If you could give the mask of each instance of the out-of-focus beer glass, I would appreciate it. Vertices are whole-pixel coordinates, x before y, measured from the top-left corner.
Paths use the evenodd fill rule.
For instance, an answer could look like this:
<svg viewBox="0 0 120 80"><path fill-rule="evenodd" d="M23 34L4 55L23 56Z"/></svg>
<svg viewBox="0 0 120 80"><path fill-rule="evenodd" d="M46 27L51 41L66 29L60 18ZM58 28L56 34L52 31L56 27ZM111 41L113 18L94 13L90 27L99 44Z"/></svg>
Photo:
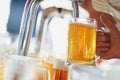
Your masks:
<svg viewBox="0 0 120 80"><path fill-rule="evenodd" d="M64 60L56 59L53 61L53 80L69 80L67 79L68 71L66 64L65 66L65 61Z"/></svg>
<svg viewBox="0 0 120 80"><path fill-rule="evenodd" d="M39 60L42 64L43 65L48 69L49 73L49 80L52 80L53 72L53 66L52 62L53 58L49 56L47 57L40 57L39 55Z"/></svg>
<svg viewBox="0 0 120 80"><path fill-rule="evenodd" d="M3 76L4 74L4 68L5 64L6 56L7 55L3 54L4 53L0 51L0 80L4 80Z"/></svg>
<svg viewBox="0 0 120 80"><path fill-rule="evenodd" d="M68 39L68 61L71 63L76 63L89 64L93 64L95 60L96 46L96 20L91 18L87 19L72 18L69 24L69 28Z"/></svg>
<svg viewBox="0 0 120 80"><path fill-rule="evenodd" d="M68 69L68 80L111 80L106 77L102 76L102 71L93 66L84 65L80 64L71 64Z"/></svg>
<svg viewBox="0 0 120 80"><path fill-rule="evenodd" d="M8 56L6 62L4 69L4 79L2 80L48 80L49 77L48 70L45 66L42 66L36 58L32 58L23 56L15 55L10 55L12 56Z"/></svg>

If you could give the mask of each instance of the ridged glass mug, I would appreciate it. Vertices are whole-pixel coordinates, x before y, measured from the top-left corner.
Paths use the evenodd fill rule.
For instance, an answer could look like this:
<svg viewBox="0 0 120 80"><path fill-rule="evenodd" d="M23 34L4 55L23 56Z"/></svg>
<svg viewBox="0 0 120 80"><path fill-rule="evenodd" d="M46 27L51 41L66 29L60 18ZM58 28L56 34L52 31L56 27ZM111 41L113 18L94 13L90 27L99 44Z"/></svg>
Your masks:
<svg viewBox="0 0 120 80"><path fill-rule="evenodd" d="M72 18L69 24L68 39L68 62L73 63L89 64L93 64L95 60L96 48L96 28L97 28L96 24L96 20L91 18L86 19Z"/></svg>

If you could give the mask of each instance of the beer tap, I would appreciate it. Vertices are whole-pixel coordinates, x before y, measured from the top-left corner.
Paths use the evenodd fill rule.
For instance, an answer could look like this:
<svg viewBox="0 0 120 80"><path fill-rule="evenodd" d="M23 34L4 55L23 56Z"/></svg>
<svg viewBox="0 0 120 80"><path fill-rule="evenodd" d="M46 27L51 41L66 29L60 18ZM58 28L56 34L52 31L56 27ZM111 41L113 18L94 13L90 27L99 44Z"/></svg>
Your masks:
<svg viewBox="0 0 120 80"><path fill-rule="evenodd" d="M45 0L44 1L40 0L27 0L24 10L21 24L20 28L21 27L20 31L19 40L18 50L17 54L20 55L26 56L28 52L29 47L31 38L33 31L33 30L35 26L38 15L37 13L40 13L41 11L42 15L40 21L39 29L38 32L37 39L36 44L37 42L36 49L37 54L40 51L42 36L45 28L44 27L45 21L48 17L52 15L56 15L56 13L53 13L57 11L59 14L58 9L61 8L61 10L64 10L64 14L69 13L71 14L72 13L72 9L70 5L70 7L65 7L68 6L70 4L70 0L62 1L64 0L58 0L60 1L54 0L49 1ZM47 6L42 5L44 4L48 4L46 3L51 3L51 5ZM41 9L40 11L38 10ZM67 4L64 4L65 3Z"/></svg>
<svg viewBox="0 0 120 80"><path fill-rule="evenodd" d="M78 2L80 0L72 0L73 13L73 17L76 18L80 17L79 16L79 13Z"/></svg>
<svg viewBox="0 0 120 80"><path fill-rule="evenodd" d="M84 0L72 0L73 13L73 17L75 18L79 18L80 13L79 12L79 4L84 3L86 1Z"/></svg>
<svg viewBox="0 0 120 80"><path fill-rule="evenodd" d="M43 20L40 21L40 25L37 38L36 42L37 40L36 45L36 50L35 48L36 52L36 53L40 52L41 43L42 37L43 34L41 34L47 30L44 30L47 28L43 27L44 25L45 20L49 17L53 17L59 14L59 15L62 14L71 14L72 16L72 6L70 5L71 3L71 1L67 0L64 2L61 1L63 0L59 1L56 1L56 3L50 6L45 8L46 9L42 8L43 10L42 18L41 19ZM41 2L41 7L44 6L44 3L42 6L42 4ZM66 7L67 5L70 7ZM42 28L43 28L45 29L41 29ZM52 0L54 1L56 0ZM64 6L65 4L66 6ZM46 27L48 27L47 25Z"/></svg>
<svg viewBox="0 0 120 80"><path fill-rule="evenodd" d="M20 29L19 41L17 53L18 55L22 55L26 56L27 54L30 42L30 40L33 30L36 19L37 13L39 6L39 4L41 0L27 0L27 2L26 2L23 14Z"/></svg>

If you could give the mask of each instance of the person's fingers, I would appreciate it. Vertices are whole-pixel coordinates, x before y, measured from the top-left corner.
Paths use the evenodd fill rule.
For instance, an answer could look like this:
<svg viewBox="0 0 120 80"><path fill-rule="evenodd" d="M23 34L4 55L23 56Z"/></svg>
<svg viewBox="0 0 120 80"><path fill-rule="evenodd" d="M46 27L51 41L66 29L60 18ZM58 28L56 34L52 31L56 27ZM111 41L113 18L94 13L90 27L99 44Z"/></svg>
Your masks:
<svg viewBox="0 0 120 80"><path fill-rule="evenodd" d="M104 36L106 33L102 31L97 31L97 36Z"/></svg>
<svg viewBox="0 0 120 80"><path fill-rule="evenodd" d="M103 55L103 53L104 55L107 50L108 52L108 48L105 48L101 47L96 49L96 54L99 56Z"/></svg>
<svg viewBox="0 0 120 80"><path fill-rule="evenodd" d="M108 35L110 38L110 42L109 40L110 44L110 48L109 46L107 51L106 49L106 53L105 50L107 47L101 47L103 48L102 50L100 46L100 49L99 46L103 44L99 43L96 44L98 44L97 47L97 53L100 57L101 59L105 59L118 58L120 56L119 52L120 46L119 41L120 43L120 33L118 27L116 25L115 20L111 17L106 15L102 15L101 14L100 19L104 26L108 27L110 29L110 33Z"/></svg>
<svg viewBox="0 0 120 80"><path fill-rule="evenodd" d="M96 47L99 48L106 48L104 47L109 48L110 47L110 43L106 42L97 42Z"/></svg>
<svg viewBox="0 0 120 80"><path fill-rule="evenodd" d="M97 41L109 41L110 40L108 36L98 36L96 37Z"/></svg>

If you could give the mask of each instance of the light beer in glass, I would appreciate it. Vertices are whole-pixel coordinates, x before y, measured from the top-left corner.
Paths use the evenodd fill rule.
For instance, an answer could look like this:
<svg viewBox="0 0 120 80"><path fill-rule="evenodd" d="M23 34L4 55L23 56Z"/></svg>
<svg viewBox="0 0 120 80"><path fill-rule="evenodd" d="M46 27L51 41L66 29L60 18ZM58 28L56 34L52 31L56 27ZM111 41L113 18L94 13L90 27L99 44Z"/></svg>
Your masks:
<svg viewBox="0 0 120 80"><path fill-rule="evenodd" d="M96 20L94 19L88 19L82 20L78 19L75 19L71 20L71 21L69 25L68 40L68 61L72 63L80 63L87 64L91 64L93 63L95 59L96 47Z"/></svg>

